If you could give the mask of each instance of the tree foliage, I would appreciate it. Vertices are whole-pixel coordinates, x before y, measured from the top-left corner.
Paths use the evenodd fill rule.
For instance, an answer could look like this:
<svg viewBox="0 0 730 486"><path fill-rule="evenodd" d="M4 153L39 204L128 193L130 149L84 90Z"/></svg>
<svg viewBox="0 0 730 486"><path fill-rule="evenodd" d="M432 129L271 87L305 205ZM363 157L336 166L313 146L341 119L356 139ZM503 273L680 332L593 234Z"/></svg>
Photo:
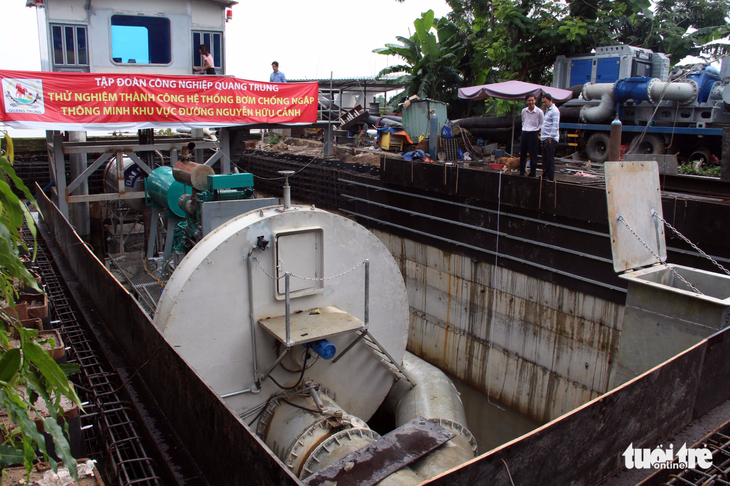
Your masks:
<svg viewBox="0 0 730 486"><path fill-rule="evenodd" d="M20 229L25 222L35 241L36 230L33 218L25 203L14 194L9 181L19 189L33 205L34 200L27 188L18 177L12 165L14 155L12 141L6 134L6 150L0 157L0 292L0 297L9 308L10 312L0 311L0 405L13 425L2 429L4 440L0 445L0 467L21 463L29 472L38 457L38 451L50 464L55 472L57 465L47 449L45 438L39 431L34 418L43 416L37 407L42 401L50 416L42 419L44 429L51 436L56 455L63 461L73 476L77 477L76 464L65 436L68 431L68 425L63 419L62 396L66 397L81 407L80 401L67 377L71 373L79 371L77 365L58 365L43 346L47 341L39 339L39 330L24 328L14 315L15 301L19 287L30 287L40 292L37 281L21 262L19 248L29 251L22 237ZM16 336L19 347L11 346L10 336Z"/></svg>
<svg viewBox="0 0 730 486"><path fill-rule="evenodd" d="M403 62L381 70L378 74L378 78L392 74L400 74L392 83L406 83L407 89L389 101L393 104L399 104L412 95L418 95L422 99L426 98L449 102L452 109L463 103L457 96L458 88L475 83L483 83L487 75L469 62L474 57L474 49L468 31L464 31L457 25L446 18L434 18L434 11L430 10L414 21L415 32L409 37L395 37L400 43L387 44L382 48L373 49L375 53L399 57Z"/></svg>
<svg viewBox="0 0 730 486"><path fill-rule="evenodd" d="M401 44L390 44L373 52L398 56L405 62L382 71L381 75L393 72L405 73L400 81L408 81L407 95L424 93L432 98L452 102L459 87L515 79L547 85L552 85L551 70L557 56L587 53L599 46L627 44L667 53L673 65L688 55L705 56L711 59L730 53L730 45L712 42L730 36L730 3L726 0L571 0L564 1L511 0L446 0L452 10L447 19L436 19L431 26L438 32L438 42L434 44L436 37L430 30L427 13L417 20L416 33L409 38L397 37ZM452 35L441 35L442 29ZM455 86L460 78L463 84Z"/></svg>

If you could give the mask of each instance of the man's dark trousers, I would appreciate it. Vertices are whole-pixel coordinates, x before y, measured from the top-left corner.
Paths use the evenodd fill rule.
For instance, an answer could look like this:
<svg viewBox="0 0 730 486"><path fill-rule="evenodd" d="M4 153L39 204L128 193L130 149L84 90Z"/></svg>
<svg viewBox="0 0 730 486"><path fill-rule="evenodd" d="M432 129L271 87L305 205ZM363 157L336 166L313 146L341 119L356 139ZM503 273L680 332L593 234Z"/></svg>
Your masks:
<svg viewBox="0 0 730 486"><path fill-rule="evenodd" d="M542 141L542 155L543 177L548 180L553 181L554 179L555 164L554 157L557 146L557 141L553 139L546 139Z"/></svg>
<svg viewBox="0 0 730 486"><path fill-rule="evenodd" d="M530 169L530 176L536 176L537 166L537 157L539 144L538 131L522 131L520 143L520 175L525 175L526 169L526 163L528 152L531 160Z"/></svg>

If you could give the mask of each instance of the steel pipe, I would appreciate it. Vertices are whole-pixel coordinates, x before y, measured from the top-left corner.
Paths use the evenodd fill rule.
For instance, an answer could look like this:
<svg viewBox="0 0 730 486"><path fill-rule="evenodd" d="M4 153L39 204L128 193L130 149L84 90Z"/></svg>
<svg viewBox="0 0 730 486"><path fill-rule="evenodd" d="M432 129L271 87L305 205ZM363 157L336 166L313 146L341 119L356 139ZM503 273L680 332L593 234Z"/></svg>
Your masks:
<svg viewBox="0 0 730 486"><path fill-rule="evenodd" d="M466 426L466 414L458 392L453 383L442 371L411 353L405 352L402 367L412 377L421 385L411 388L408 382L401 380L395 383L385 401L385 407L395 415L396 425L400 426L421 416L435 422L456 434L451 440L412 464L411 468L425 480L458 466L474 458L477 452L476 440Z"/></svg>
<svg viewBox="0 0 730 486"><path fill-rule="evenodd" d="M585 106L581 109L580 116L581 121L588 123L600 123L608 120L615 112L616 104L614 96L614 83L601 83L597 84L591 83L587 83L583 86L582 95L587 100L600 99L601 103L596 106Z"/></svg>

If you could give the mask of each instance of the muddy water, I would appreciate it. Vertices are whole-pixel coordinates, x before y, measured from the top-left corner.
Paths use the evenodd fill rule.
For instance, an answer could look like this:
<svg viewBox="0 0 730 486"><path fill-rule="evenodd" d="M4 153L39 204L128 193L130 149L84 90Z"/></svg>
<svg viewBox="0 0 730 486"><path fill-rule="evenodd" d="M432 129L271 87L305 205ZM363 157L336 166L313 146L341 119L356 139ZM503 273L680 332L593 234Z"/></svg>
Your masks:
<svg viewBox="0 0 730 486"><path fill-rule="evenodd" d="M468 427L477 440L479 454L482 454L526 433L531 431L541 425L528 419L516 412L510 410L493 401L488 401L486 396L459 381L452 376L451 378L460 394L464 405L468 423Z"/></svg>

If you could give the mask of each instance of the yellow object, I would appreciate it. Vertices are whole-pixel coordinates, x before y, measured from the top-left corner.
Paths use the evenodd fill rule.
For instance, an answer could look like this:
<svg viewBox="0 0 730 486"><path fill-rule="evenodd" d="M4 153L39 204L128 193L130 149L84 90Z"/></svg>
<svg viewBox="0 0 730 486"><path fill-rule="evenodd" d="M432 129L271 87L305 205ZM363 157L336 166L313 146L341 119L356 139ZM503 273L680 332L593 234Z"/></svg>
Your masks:
<svg viewBox="0 0 730 486"><path fill-rule="evenodd" d="M383 150L394 151L401 152L403 148L404 138L402 135L394 135L388 132L382 134L380 141L380 145Z"/></svg>

